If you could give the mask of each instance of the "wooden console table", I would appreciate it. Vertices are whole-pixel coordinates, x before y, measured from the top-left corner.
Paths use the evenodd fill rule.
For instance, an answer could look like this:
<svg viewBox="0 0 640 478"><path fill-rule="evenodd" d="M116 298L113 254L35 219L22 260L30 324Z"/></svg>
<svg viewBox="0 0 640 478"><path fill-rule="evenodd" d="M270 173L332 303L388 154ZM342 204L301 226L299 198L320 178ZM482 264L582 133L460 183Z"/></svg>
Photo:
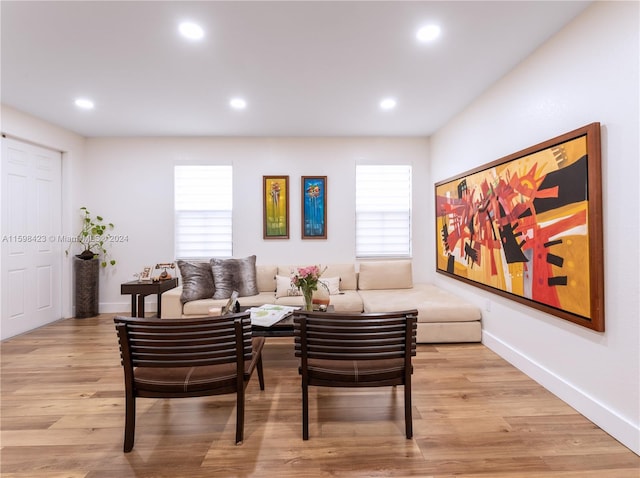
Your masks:
<svg viewBox="0 0 640 478"><path fill-rule="evenodd" d="M145 297L152 294L157 294L157 316L161 318L161 297L163 293L178 286L178 278L173 278L162 281L156 282L146 282L132 281L121 284L121 294L131 294L131 317L145 317Z"/></svg>

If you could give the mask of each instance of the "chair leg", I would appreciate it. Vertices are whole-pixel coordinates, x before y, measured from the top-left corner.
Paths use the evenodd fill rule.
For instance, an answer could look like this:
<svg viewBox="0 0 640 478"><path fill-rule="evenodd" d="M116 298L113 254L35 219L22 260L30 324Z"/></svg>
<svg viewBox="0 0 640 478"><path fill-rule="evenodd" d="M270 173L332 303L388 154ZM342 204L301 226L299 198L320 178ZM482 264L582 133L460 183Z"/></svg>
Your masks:
<svg viewBox="0 0 640 478"><path fill-rule="evenodd" d="M244 389L245 388L241 387L237 392L237 402L236 433L236 445L240 445L243 441L244 424L245 400L244 393Z"/></svg>
<svg viewBox="0 0 640 478"><path fill-rule="evenodd" d="M136 401L134 394L126 393L125 416L124 445L123 449L126 454L132 450L134 443L135 430L136 410Z"/></svg>
<svg viewBox="0 0 640 478"><path fill-rule="evenodd" d="M265 389L264 385L264 381L263 366L262 356L260 354L257 364L258 380L259 378L260 389L263 390Z"/></svg>
<svg viewBox="0 0 640 478"><path fill-rule="evenodd" d="M309 440L309 428L308 423L309 419L308 402L308 387L305 383L302 386L302 405L303 411L302 416L303 424L303 440Z"/></svg>
<svg viewBox="0 0 640 478"><path fill-rule="evenodd" d="M412 406L411 387L410 383L404 385L404 396L405 418L406 438L411 439L413 435L412 420Z"/></svg>

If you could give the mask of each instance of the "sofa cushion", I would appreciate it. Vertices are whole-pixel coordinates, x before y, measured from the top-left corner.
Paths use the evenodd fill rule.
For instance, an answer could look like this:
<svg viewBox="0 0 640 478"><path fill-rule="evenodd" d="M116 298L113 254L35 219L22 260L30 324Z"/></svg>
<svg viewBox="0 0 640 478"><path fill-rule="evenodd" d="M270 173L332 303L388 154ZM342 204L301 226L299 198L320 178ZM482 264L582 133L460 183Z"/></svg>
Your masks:
<svg viewBox="0 0 640 478"><path fill-rule="evenodd" d="M412 265L410 260L394 260L390 261L360 262L359 273L358 290L364 290L407 289L413 287L412 270Z"/></svg>
<svg viewBox="0 0 640 478"><path fill-rule="evenodd" d="M290 296L301 296L302 294L301 290L292 285L290 276L286 276L276 275L276 298L280 298ZM340 279L337 277L321 277L318 281L324 284L329 295L338 295L340 292ZM323 287L319 283L318 288Z"/></svg>
<svg viewBox="0 0 640 478"><path fill-rule="evenodd" d="M341 291L340 294L330 296L330 305L334 306L335 311L340 312L362 312L363 308L361 297L356 290L349 290L347 291ZM286 296L275 299L275 304L288 306L301 307L303 304L303 300L302 296Z"/></svg>
<svg viewBox="0 0 640 478"><path fill-rule="evenodd" d="M188 302L183 305L181 315L176 316L179 317L183 316L208 316L210 308L223 308L227 303L229 299L203 299ZM262 292L257 295L240 298L238 301L241 307L256 307L261 305L274 303L274 292ZM162 312L164 317L170 317L165 314L165 307L163 304ZM167 293L162 295L164 298Z"/></svg>
<svg viewBox="0 0 640 478"><path fill-rule="evenodd" d="M295 286L291 284L291 277L287 276L276 276L276 299L283 297L295 297L302 295L302 291ZM338 295L340 292L340 279L337 277L321 277L318 282L322 282L324 284L329 295ZM318 288L322 287L319 283Z"/></svg>
<svg viewBox="0 0 640 478"><path fill-rule="evenodd" d="M339 288L341 291L350 290L357 290L357 277L354 263L350 264L329 264L324 272L323 277L338 277L340 280Z"/></svg>
<svg viewBox="0 0 640 478"><path fill-rule="evenodd" d="M291 275L276 275L276 298L287 297L295 297L302 295L302 291L293 285L291 283ZM318 281L324 284L329 295L338 295L340 292L340 277L329 277L325 274L323 274ZM279 269L284 272L285 268L291 267L291 270L296 270L298 266L285 266ZM318 284L318 288L322 287L322 285Z"/></svg>
<svg viewBox="0 0 640 478"><path fill-rule="evenodd" d="M212 298L215 292L214 281L210 265L208 262L194 262L178 260L177 263L182 279L182 292L180 298L181 303L185 303L191 301L201 299Z"/></svg>
<svg viewBox="0 0 640 478"><path fill-rule="evenodd" d="M359 313L363 311L363 304L360 296L356 290L344 290L346 291L341 291L339 295L330 295L330 304L333 305L337 312L354 312Z"/></svg>
<svg viewBox="0 0 640 478"><path fill-rule="evenodd" d="M357 277L354 263L350 264L336 264L320 265L321 270L324 270L321 277L328 278L336 277L340 279L339 289L342 291L347 290L357 290ZM289 276L300 267L304 267L305 265L300 266L292 265L278 265L278 270L277 274L283 276Z"/></svg>
<svg viewBox="0 0 640 478"><path fill-rule="evenodd" d="M231 297L233 291L238 291L240 297L253 296L259 293L258 288L256 270L256 256L253 255L245 258L239 258L221 259L213 258L210 262L213 275L215 290L213 297L215 299L223 299Z"/></svg>
<svg viewBox="0 0 640 478"><path fill-rule="evenodd" d="M445 290L431 284L415 284L412 289L359 290L365 312L389 312L414 308L418 310L418 323L429 322L456 322L477 321L481 320L481 313L478 307Z"/></svg>
<svg viewBox="0 0 640 478"><path fill-rule="evenodd" d="M265 292L269 292L273 293L276 289L276 281L275 277L277 273L277 266L273 265L264 265L256 264L256 273L258 290L260 293Z"/></svg>

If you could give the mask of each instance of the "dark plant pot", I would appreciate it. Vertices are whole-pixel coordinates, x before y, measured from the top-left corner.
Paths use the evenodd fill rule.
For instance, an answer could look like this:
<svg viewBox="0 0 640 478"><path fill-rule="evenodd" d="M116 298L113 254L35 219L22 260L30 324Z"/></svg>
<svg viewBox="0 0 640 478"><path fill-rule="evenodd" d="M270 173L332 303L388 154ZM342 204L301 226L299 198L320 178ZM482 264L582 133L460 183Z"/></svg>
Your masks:
<svg viewBox="0 0 640 478"><path fill-rule="evenodd" d="M84 250L82 253L77 256L79 258L85 260L89 260L94 258L96 256L95 255L92 251L88 250Z"/></svg>
<svg viewBox="0 0 640 478"><path fill-rule="evenodd" d="M98 309L99 301L99 270L100 262L98 258L84 259L75 256L74 261L75 291L75 318L85 318L97 316L99 313Z"/></svg>

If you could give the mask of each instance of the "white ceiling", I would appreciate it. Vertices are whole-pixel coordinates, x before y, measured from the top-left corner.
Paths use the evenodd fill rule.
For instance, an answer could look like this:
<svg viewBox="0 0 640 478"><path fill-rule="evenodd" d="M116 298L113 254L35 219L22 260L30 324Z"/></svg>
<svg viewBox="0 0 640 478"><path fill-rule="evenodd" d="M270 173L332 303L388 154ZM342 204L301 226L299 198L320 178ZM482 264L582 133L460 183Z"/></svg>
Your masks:
<svg viewBox="0 0 640 478"><path fill-rule="evenodd" d="M590 1L474 2L387 1L245 2L180 1L108 2L1 1L1 102L86 136L359 136L364 135L429 136L587 7ZM199 23L206 31L201 42L188 42L177 34L178 22L188 19ZM433 44L419 44L414 37L418 27L435 21L441 25L443 35ZM72 102L79 96L92 98L96 106L91 112L77 109ZM232 111L227 104L233 96L245 96L249 106L243 111ZM387 95L397 98L397 109L386 113L379 109L378 102Z"/></svg>

